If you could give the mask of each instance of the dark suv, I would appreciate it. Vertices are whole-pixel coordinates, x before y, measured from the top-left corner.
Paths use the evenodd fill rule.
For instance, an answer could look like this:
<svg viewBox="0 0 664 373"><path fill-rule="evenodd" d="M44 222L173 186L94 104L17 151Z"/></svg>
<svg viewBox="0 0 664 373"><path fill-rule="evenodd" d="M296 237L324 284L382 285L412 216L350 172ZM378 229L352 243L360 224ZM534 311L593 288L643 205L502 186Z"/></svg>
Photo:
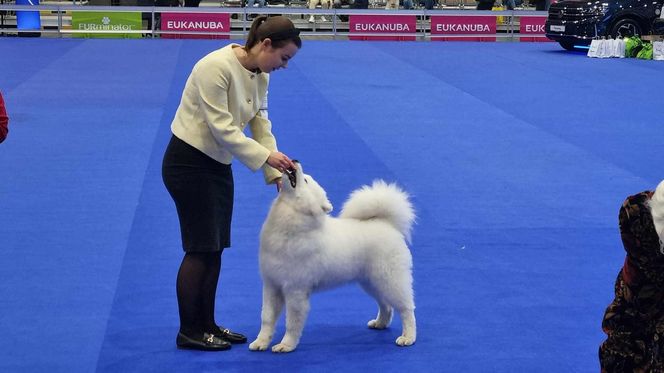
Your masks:
<svg viewBox="0 0 664 373"><path fill-rule="evenodd" d="M594 0L564 0L550 5L545 27L546 36L550 39L559 42L562 47L568 50L572 50L577 46L588 46L593 38L605 36L615 38L619 36L646 35L650 33L653 22L660 14L664 0L606 0L602 1Z"/></svg>

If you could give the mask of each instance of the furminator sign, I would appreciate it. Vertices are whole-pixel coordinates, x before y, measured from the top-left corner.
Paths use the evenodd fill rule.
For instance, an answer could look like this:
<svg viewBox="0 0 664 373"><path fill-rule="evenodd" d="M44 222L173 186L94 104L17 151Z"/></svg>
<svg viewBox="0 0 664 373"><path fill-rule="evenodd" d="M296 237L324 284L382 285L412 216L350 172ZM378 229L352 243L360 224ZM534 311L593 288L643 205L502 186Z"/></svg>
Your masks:
<svg viewBox="0 0 664 373"><path fill-rule="evenodd" d="M142 29L142 17L141 12L90 12L72 11L72 29L79 31L74 33L74 37L97 38L142 38L141 33L123 33L123 31L137 31ZM92 33L86 33L81 31L92 31ZM110 31L108 34L100 31Z"/></svg>

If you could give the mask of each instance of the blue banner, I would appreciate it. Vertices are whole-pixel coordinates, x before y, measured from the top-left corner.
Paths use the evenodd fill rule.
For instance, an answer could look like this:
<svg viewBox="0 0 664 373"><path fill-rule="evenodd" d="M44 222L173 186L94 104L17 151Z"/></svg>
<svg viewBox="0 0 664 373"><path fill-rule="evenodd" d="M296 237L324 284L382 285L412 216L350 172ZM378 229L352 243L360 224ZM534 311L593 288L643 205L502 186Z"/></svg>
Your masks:
<svg viewBox="0 0 664 373"><path fill-rule="evenodd" d="M40 15L39 11L16 11L17 21L17 28L20 30L40 30L41 28ZM39 5L39 0L16 0L16 5Z"/></svg>

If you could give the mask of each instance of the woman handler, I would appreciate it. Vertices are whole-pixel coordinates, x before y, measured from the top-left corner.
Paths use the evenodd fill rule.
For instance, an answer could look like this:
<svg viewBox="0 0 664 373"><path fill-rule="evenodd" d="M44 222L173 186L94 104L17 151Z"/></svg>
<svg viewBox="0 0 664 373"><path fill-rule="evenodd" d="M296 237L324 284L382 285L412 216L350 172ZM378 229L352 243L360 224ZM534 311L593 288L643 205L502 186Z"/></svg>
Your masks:
<svg viewBox="0 0 664 373"><path fill-rule="evenodd" d="M229 349L232 343L245 343L246 337L217 325L214 318L215 298L221 266L221 256L223 249L230 246L230 232L233 203L233 181L231 162L234 157L252 170L262 169L267 183L276 183L278 189L282 172L295 167L289 157L277 150L276 141L271 132L271 123L260 110L266 101L269 73L287 67L289 60L295 56L301 46L299 31L288 18L281 16L272 17L260 16L253 23L244 46L230 44L209 54L196 63L186 83L179 106L171 126L173 134L163 159L162 174L165 185L175 203L179 218L184 256L178 272L176 286L180 319L180 329L175 342L179 348L219 351ZM246 136L243 131L248 123L252 137Z"/></svg>

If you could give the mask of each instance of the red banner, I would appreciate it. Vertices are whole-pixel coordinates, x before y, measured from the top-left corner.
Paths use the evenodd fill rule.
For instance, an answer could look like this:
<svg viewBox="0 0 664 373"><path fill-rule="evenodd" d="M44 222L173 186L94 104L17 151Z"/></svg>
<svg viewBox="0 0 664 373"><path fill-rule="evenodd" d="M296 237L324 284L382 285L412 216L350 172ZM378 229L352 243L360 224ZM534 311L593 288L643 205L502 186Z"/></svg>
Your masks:
<svg viewBox="0 0 664 373"><path fill-rule="evenodd" d="M350 15L349 26L349 40L397 40L401 41L408 40L416 40L416 15ZM413 34L413 36L378 36L382 34ZM352 36L352 34L375 34L376 36L371 35L357 36Z"/></svg>
<svg viewBox="0 0 664 373"><path fill-rule="evenodd" d="M161 13L161 31L203 31L221 33L230 32L230 13ZM229 39L229 35L197 34L162 34L160 38L193 39Z"/></svg>
<svg viewBox="0 0 664 373"><path fill-rule="evenodd" d="M541 35L545 34L545 25L546 17L520 16L520 35L531 35L535 34L537 35ZM528 37L520 37L520 42L550 42L553 41L543 36L532 36Z"/></svg>
<svg viewBox="0 0 664 373"><path fill-rule="evenodd" d="M479 34L496 35L496 16L431 16L431 41L496 41L496 37L448 37L448 35L474 35Z"/></svg>

